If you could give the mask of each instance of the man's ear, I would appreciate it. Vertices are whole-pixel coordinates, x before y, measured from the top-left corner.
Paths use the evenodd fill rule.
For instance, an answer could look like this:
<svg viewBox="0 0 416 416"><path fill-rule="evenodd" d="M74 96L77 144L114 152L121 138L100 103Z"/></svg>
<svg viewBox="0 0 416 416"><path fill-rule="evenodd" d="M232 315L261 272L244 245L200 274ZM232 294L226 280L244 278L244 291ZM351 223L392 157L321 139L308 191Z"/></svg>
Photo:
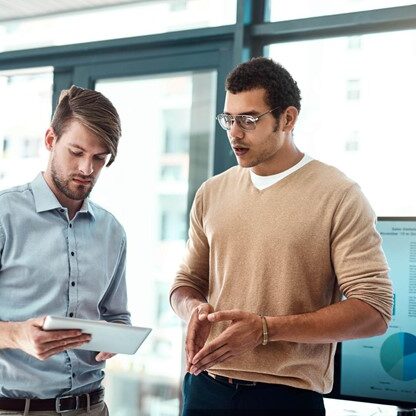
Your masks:
<svg viewBox="0 0 416 416"><path fill-rule="evenodd" d="M298 110L293 106L289 106L284 113L281 118L281 122L283 123L283 130L288 131L289 131L293 130L298 117Z"/></svg>
<svg viewBox="0 0 416 416"><path fill-rule="evenodd" d="M46 130L45 137L45 146L47 149L47 150L51 151L56 141L56 136L52 127L50 127Z"/></svg>

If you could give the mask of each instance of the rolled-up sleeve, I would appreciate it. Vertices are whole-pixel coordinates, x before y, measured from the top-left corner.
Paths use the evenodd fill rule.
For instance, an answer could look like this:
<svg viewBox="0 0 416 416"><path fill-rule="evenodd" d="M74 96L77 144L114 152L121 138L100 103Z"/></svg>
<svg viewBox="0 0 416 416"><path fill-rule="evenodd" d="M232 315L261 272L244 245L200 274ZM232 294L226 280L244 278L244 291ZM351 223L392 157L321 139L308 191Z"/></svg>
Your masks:
<svg viewBox="0 0 416 416"><path fill-rule="evenodd" d="M333 265L341 291L346 297L359 299L374 307L382 316L387 324L391 320L393 294L392 285L388 275L388 265L381 246L381 238L375 227L376 221L375 215L367 200L361 191L358 185L354 184L345 193L337 208L333 220L331 235L331 252Z"/></svg>
<svg viewBox="0 0 416 416"><path fill-rule="evenodd" d="M209 254L210 250L208 241L204 229L203 219L204 213L203 195L204 187L203 184L196 194L190 213L190 222L189 233L184 256L179 268L170 292L170 297L177 288L184 286L190 287L201 293L207 299L209 283Z"/></svg>

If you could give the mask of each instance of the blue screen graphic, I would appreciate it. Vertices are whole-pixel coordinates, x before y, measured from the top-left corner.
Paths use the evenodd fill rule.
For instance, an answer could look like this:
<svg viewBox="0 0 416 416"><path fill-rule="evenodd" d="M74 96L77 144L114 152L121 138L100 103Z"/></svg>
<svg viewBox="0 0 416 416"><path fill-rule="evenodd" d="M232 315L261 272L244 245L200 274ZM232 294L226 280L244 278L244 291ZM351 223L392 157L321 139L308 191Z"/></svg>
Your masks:
<svg viewBox="0 0 416 416"><path fill-rule="evenodd" d="M390 269L390 275L394 289L394 295L393 318L385 335L371 338L342 342L341 359L340 390L341 395L384 400L395 402L402 402L416 403L416 219L412 220L380 218L377 224L377 228L383 239L383 247Z"/></svg>

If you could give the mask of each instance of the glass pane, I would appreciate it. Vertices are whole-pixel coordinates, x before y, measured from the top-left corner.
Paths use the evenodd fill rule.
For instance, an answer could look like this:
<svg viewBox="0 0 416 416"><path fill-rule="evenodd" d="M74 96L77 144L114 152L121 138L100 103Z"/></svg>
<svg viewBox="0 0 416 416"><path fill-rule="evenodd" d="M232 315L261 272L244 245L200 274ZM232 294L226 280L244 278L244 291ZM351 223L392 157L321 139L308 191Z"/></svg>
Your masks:
<svg viewBox="0 0 416 416"><path fill-rule="evenodd" d="M41 68L39 69L26 69L22 71L0 71L0 112L1 116L0 129L0 189L22 184L33 180L37 173L46 167L47 152L44 146L44 134L50 123L52 107L53 68Z"/></svg>
<svg viewBox="0 0 416 416"><path fill-rule="evenodd" d="M51 16L0 22L0 51L23 49L38 47L71 44L101 40L129 37L197 28L234 24L236 20L236 0L145 0L131 4ZM74 30L75 27L82 27L82 30Z"/></svg>
<svg viewBox="0 0 416 416"><path fill-rule="evenodd" d="M416 152L416 126L414 122L414 98L416 94L416 84L414 79L416 71L416 31L397 32L367 35L358 37L346 37L271 45L270 56L284 65L298 82L303 97L302 108L295 132L295 141L302 150L322 161L333 164L359 183L379 216L415 215L416 209L416 200L413 193L415 172L414 159Z"/></svg>
<svg viewBox="0 0 416 416"><path fill-rule="evenodd" d="M129 302L133 324L152 327L153 331L135 356L118 356L108 362L106 380L107 391L106 396L112 416L179 415L179 385L183 374L182 357L183 346L181 323L171 310L168 300L168 292L183 254L187 230L187 208L189 175L198 176L205 179L208 175L210 147L214 133L215 92L216 74L211 72L179 73L157 76L102 80L95 87L110 98L120 113L123 132L116 161L109 169L104 171L94 190L93 199L115 214L125 228L128 240L127 271ZM195 150L197 163L192 161Z"/></svg>
<svg viewBox="0 0 416 416"><path fill-rule="evenodd" d="M371 10L408 5L414 4L414 0L339 0L335 1L321 0L293 0L289 2L281 0L269 0L270 8L270 21L281 21L304 18L355 12L367 10Z"/></svg>

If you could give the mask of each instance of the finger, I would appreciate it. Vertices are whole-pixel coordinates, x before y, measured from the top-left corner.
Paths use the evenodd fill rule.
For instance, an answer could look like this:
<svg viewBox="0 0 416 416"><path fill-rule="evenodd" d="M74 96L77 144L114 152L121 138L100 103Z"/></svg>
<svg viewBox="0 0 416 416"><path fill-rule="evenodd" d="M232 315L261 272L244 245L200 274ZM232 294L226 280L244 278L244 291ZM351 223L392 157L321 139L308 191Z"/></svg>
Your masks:
<svg viewBox="0 0 416 416"><path fill-rule="evenodd" d="M188 357L192 357L194 356L196 347L193 338L187 338L185 342L185 349Z"/></svg>
<svg viewBox="0 0 416 416"><path fill-rule="evenodd" d="M232 352L226 348L222 348L213 354L209 357L207 357L207 361L205 362L201 362L196 366L192 366L190 370L190 373L197 376L198 375L202 372L227 359L228 359L233 356Z"/></svg>
<svg viewBox="0 0 416 416"><path fill-rule="evenodd" d="M85 344L85 340L84 342L78 342L69 343L63 346L61 345L38 354L36 358L40 359L41 360L45 360L52 356L62 352L66 350L73 349L77 348Z"/></svg>
<svg viewBox="0 0 416 416"><path fill-rule="evenodd" d="M194 357L198 354L205 348L203 344L188 343L187 346L186 351L187 349L187 360L191 363L194 361ZM218 344L221 345L223 344Z"/></svg>
<svg viewBox="0 0 416 416"><path fill-rule="evenodd" d="M197 309L198 313L198 318L200 321L205 320L212 309L211 305L207 303L206 303L199 305Z"/></svg>
<svg viewBox="0 0 416 416"><path fill-rule="evenodd" d="M65 349L69 348L69 346L77 344L81 345L87 343L91 340L91 336L89 335L83 334L83 335L76 337L62 339L45 343L40 346L42 347L44 352L46 352L50 350L54 350L54 349L63 347Z"/></svg>
<svg viewBox="0 0 416 416"><path fill-rule="evenodd" d="M36 326L42 328L45 320L46 318L46 316L42 316L40 317L34 318L30 321Z"/></svg>
<svg viewBox="0 0 416 416"><path fill-rule="evenodd" d="M229 310L227 311L221 311L215 312L208 314L207 318L210 322L229 321L240 319L242 316L242 312L237 310Z"/></svg>
<svg viewBox="0 0 416 416"><path fill-rule="evenodd" d="M105 352L101 352L97 354L95 358L97 362L98 361L104 361L111 358L117 354Z"/></svg>
<svg viewBox="0 0 416 416"><path fill-rule="evenodd" d="M221 362L225 361L232 357L233 357L233 355L230 350L230 352L227 353L219 357L214 361L203 367L205 368L201 368L198 370L196 375L198 375L202 372L207 370L213 367L217 364Z"/></svg>
<svg viewBox="0 0 416 416"><path fill-rule="evenodd" d="M192 349L187 352L186 371L189 371L189 369L192 364L193 359L195 355L195 354L197 352Z"/></svg>
<svg viewBox="0 0 416 416"><path fill-rule="evenodd" d="M196 353L192 360L192 364L195 364L202 360L204 357L216 351L225 345L228 345L229 337L227 331L225 331L220 335L209 343L207 344Z"/></svg>
<svg viewBox="0 0 416 416"><path fill-rule="evenodd" d="M203 361L209 356L222 348L228 344L222 341L222 340L217 338L217 339L213 341L200 350L193 358L192 361L192 365L199 365L199 363Z"/></svg>
<svg viewBox="0 0 416 416"><path fill-rule="evenodd" d="M79 330L54 330L52 331L41 331L41 334L39 334L39 339L41 339L41 342L45 343L53 341L56 341L68 339L79 337L84 335L88 335L89 334L84 334Z"/></svg>
<svg viewBox="0 0 416 416"><path fill-rule="evenodd" d="M195 354L198 350L198 348L196 344L196 333L195 328L191 323L188 327L188 329L187 334L185 342L185 348L187 355L188 360L191 361Z"/></svg>

